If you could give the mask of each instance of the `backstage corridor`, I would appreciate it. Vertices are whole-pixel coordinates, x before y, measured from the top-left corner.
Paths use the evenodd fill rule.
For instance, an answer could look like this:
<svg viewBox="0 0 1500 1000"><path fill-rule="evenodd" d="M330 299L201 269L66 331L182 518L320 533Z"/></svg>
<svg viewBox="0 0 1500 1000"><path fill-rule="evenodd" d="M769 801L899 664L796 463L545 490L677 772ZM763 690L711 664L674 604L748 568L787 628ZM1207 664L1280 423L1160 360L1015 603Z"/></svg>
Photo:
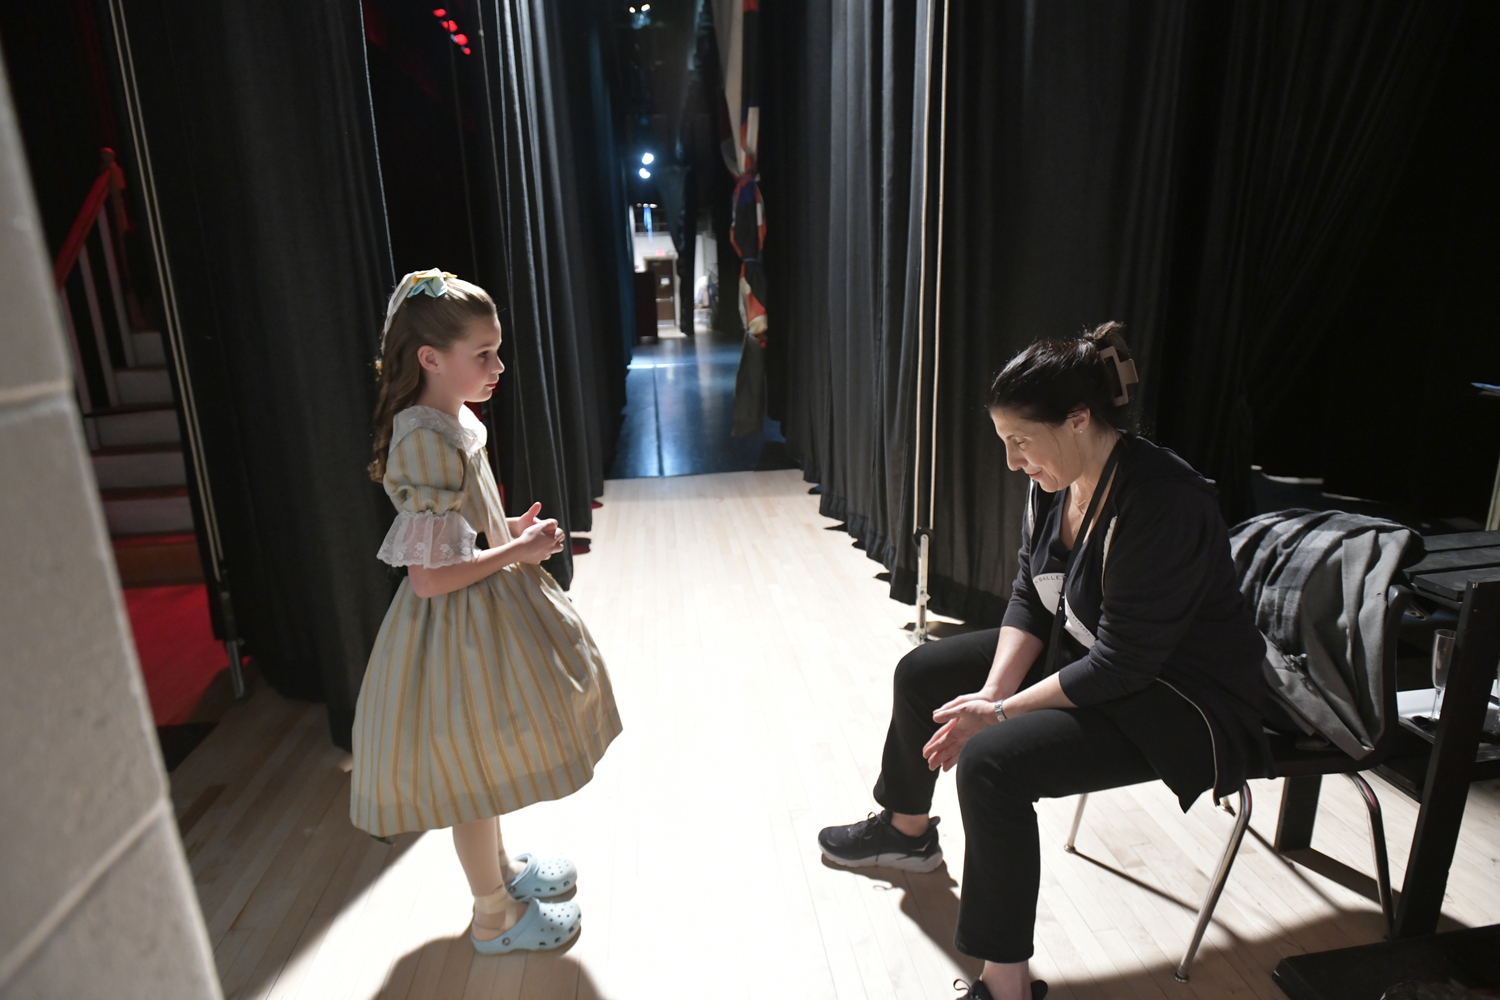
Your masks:
<svg viewBox="0 0 1500 1000"><path fill-rule="evenodd" d="M794 468L786 452L785 440L776 421L765 419L761 435L741 438L731 437L735 380L741 352L740 338L704 329L692 337L662 337L657 343L636 345L626 380L627 404L611 478L622 479Z"/></svg>

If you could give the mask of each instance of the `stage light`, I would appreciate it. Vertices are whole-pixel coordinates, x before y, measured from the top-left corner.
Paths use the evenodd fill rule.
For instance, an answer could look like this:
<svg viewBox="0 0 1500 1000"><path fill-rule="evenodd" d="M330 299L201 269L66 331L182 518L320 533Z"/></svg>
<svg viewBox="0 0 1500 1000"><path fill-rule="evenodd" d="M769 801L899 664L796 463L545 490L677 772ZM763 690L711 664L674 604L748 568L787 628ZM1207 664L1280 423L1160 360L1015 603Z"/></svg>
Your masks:
<svg viewBox="0 0 1500 1000"><path fill-rule="evenodd" d="M465 55L471 55L471 49L466 46L461 49Z"/></svg>
<svg viewBox="0 0 1500 1000"><path fill-rule="evenodd" d="M654 161L654 154L647 152L642 155L641 160L642 163L648 165Z"/></svg>
<svg viewBox="0 0 1500 1000"><path fill-rule="evenodd" d="M643 12L649 11L651 9L651 5L648 3L642 5L640 9Z"/></svg>
<svg viewBox="0 0 1500 1000"><path fill-rule="evenodd" d="M436 17L442 18L446 17L447 12L446 9L439 8L433 10L433 15Z"/></svg>
<svg viewBox="0 0 1500 1000"><path fill-rule="evenodd" d="M634 6L630 6L632 7L629 7L629 12L633 14L634 13L636 13L636 9Z"/></svg>
<svg viewBox="0 0 1500 1000"><path fill-rule="evenodd" d="M454 41L460 46L467 46L468 42L468 38L465 34L459 33L454 36Z"/></svg>
<svg viewBox="0 0 1500 1000"><path fill-rule="evenodd" d="M638 172L640 177L643 179L649 179L652 173L643 166Z"/></svg>

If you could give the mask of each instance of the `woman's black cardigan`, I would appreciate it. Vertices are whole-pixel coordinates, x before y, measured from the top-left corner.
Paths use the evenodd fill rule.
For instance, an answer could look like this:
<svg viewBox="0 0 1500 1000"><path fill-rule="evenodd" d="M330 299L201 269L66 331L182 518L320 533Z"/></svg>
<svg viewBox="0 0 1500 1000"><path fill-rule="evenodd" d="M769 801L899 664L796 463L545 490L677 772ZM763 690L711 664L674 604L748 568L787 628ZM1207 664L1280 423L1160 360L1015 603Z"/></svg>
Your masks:
<svg viewBox="0 0 1500 1000"><path fill-rule="evenodd" d="M1265 643L1238 588L1225 525L1213 486L1173 452L1127 433L1115 479L1067 584L1067 608L1095 640L1090 649L1066 640L1059 677L1064 694L1078 707L1098 706L1106 710L1179 797L1185 810L1203 789L1200 769L1184 765L1176 741L1150 718L1149 699L1129 698L1161 682L1198 707L1213 737L1216 797L1235 793L1246 778L1270 775L1270 756L1262 725L1266 687L1262 672ZM1003 623L1049 641L1053 615L1043 604L1032 581L1046 563L1049 526L1055 529L1054 507L1066 494L1047 494L1033 483L1028 496L1019 572Z"/></svg>

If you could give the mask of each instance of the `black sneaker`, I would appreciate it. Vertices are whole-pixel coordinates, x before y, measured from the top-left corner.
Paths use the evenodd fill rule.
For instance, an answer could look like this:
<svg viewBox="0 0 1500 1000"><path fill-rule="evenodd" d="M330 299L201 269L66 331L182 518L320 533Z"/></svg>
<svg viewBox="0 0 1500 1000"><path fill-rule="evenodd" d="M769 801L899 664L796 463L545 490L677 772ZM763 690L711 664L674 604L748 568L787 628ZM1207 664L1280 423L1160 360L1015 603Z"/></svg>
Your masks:
<svg viewBox="0 0 1500 1000"><path fill-rule="evenodd" d="M955 1000L993 1000L992 994L984 983L977 979L970 983L966 984L961 980L954 980L954 989L962 989L967 991ZM1034 980L1031 984L1031 992L1032 1000L1043 1000L1048 991L1048 984L1041 980Z"/></svg>
<svg viewBox="0 0 1500 1000"><path fill-rule="evenodd" d="M818 840L824 856L837 865L853 868L879 866L917 872L930 872L941 864L942 856L937 833L938 817L931 817L927 830L920 836L910 838L890 825L890 810L884 810L878 814L872 813L867 820L848 825L824 828L819 834Z"/></svg>

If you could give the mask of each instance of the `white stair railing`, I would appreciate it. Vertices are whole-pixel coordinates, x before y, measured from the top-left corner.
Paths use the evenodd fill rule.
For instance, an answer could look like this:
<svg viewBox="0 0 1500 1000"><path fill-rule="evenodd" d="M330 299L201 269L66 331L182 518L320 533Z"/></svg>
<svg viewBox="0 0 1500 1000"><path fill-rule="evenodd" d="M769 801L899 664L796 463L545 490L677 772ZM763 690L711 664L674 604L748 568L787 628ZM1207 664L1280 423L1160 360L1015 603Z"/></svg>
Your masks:
<svg viewBox="0 0 1500 1000"><path fill-rule="evenodd" d="M112 350L117 348L127 367L135 367L135 350L114 230L109 217L113 211L117 223L123 222L123 174L109 149L102 150L105 167L93 184L54 265L54 279L74 365L74 376L79 405L84 415L120 405L120 394ZM80 292L85 306L87 328L80 339L80 325L74 309L73 292ZM94 265L95 253L103 263L107 288L101 289ZM101 291L106 293L113 312L113 324L105 319ZM90 359L82 349L82 343L91 341L95 355ZM103 384L103 394L100 398L96 386Z"/></svg>

